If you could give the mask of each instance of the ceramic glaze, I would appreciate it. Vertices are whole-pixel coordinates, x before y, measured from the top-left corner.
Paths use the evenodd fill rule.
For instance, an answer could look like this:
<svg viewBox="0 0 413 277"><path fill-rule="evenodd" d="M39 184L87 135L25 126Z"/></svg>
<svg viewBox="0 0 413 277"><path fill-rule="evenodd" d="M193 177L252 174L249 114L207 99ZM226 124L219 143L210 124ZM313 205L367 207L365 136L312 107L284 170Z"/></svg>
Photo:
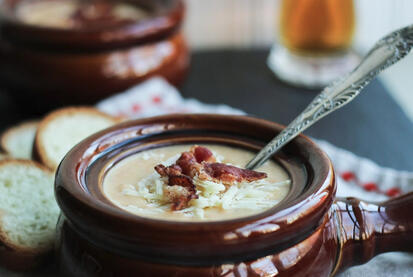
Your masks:
<svg viewBox="0 0 413 277"><path fill-rule="evenodd" d="M180 84L185 78L189 64L189 51L181 31L181 25L184 15L185 7L182 0L162 0L110 1L98 0L94 1L58 0L4 0L0 6L0 57L2 61L0 65L0 77L3 88L22 101L25 107L42 113L58 106L73 104L92 104L115 93L125 90L153 76L162 76L174 85ZM80 2L88 7L76 7ZM25 105L25 103L36 103L36 105Z"/></svg>
<svg viewBox="0 0 413 277"><path fill-rule="evenodd" d="M193 221L215 221L243 217L262 212L276 205L287 195L290 187L290 181L286 171L273 161L269 161L259 168L258 171L267 173L267 178L249 183L232 184L232 190L220 183L211 183L214 187L207 192L203 191L209 183L199 181L195 183L200 198L191 200L189 207L178 211L172 211L168 200L163 197L163 187L168 186L159 174L155 172L154 167L159 164L169 165L177 159L181 153L190 149L191 145L179 145L159 148L138 153L119 162L106 174L103 184L104 194L116 205L127 211L141 216L166 220ZM230 164L241 168L254 156L253 152L226 146L214 145L203 145L214 153L220 163ZM206 201L215 201L219 204L205 204ZM226 197L231 199L224 203L220 200ZM160 189L160 193L156 193L156 189Z"/></svg>
<svg viewBox="0 0 413 277"><path fill-rule="evenodd" d="M118 162L148 150L169 146L188 144L223 145L256 152L285 127L261 119L239 116L209 115L169 115L160 117L148 118L123 123L89 137L69 152L63 160L56 175L55 188L57 201L62 212L57 228L56 252L62 276L140 276L144 277L179 276L216 277L243 276L247 277L270 276L284 277L293 276L330 276L350 266L366 262L376 255L390 251L402 251L413 252L413 193L382 203L369 203L353 198L335 199L336 184L333 167L327 156L310 140L300 134L271 158L282 167L291 179L291 186L285 198L272 208L250 216L218 221L171 221L139 216L119 208L103 194L102 183L105 177Z"/></svg>
<svg viewBox="0 0 413 277"><path fill-rule="evenodd" d="M143 19L148 16L146 11L135 6L125 3L113 3L109 1L96 1L84 2L72 0L59 0L55 1L47 0L34 0L30 1L26 0L19 3L16 8L16 15L17 19L27 24L46 27L67 29L74 28L81 28L88 25L94 25L99 26L103 25L108 26L116 24L137 21Z"/></svg>

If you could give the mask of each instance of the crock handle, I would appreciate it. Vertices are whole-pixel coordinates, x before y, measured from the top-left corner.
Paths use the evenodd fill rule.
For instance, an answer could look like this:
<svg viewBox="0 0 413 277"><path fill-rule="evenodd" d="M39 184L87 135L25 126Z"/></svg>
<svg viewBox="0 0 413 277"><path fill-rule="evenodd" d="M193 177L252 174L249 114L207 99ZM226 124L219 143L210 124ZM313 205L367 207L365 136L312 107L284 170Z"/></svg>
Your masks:
<svg viewBox="0 0 413 277"><path fill-rule="evenodd" d="M350 266L365 263L373 257L381 253L393 251L402 251L413 252L413 192L412 192L379 204L366 202L355 198L338 198L334 204L338 223L338 237L340 245L340 251L337 263L336 272L344 269Z"/></svg>

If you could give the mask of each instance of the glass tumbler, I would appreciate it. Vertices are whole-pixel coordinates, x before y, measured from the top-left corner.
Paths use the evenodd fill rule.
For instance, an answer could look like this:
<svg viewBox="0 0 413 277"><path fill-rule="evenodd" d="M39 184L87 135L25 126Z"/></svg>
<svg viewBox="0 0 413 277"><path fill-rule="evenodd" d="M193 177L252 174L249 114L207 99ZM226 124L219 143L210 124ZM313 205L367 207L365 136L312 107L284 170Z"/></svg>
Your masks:
<svg viewBox="0 0 413 277"><path fill-rule="evenodd" d="M360 59L351 49L355 26L355 13L353 0L282 0L280 6L278 41L272 48L268 61L268 66L280 79L294 85L311 88L324 87L333 80L353 69Z"/></svg>

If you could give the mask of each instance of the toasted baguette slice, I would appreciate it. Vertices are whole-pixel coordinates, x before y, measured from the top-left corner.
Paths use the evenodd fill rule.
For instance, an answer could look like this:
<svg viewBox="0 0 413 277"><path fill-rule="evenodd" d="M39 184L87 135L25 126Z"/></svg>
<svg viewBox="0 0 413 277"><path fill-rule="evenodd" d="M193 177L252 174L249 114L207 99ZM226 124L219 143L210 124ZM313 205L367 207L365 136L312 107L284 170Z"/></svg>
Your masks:
<svg viewBox="0 0 413 277"><path fill-rule="evenodd" d="M22 159L31 159L33 143L38 124L38 121L28 121L17 125L10 128L3 132L0 139L0 146L4 152L13 158Z"/></svg>
<svg viewBox="0 0 413 277"><path fill-rule="evenodd" d="M54 176L52 171L41 165L32 161L24 160L5 160L0 162L0 246L0 261L1 265L14 270L28 270L40 264L51 252L54 243L56 223L60 212L54 197Z"/></svg>
<svg viewBox="0 0 413 277"><path fill-rule="evenodd" d="M40 123L35 138L33 153L33 158L54 171L67 152L74 146L82 140L92 134L108 127L118 122L118 120L93 108L85 107L70 107L57 110L49 114Z"/></svg>

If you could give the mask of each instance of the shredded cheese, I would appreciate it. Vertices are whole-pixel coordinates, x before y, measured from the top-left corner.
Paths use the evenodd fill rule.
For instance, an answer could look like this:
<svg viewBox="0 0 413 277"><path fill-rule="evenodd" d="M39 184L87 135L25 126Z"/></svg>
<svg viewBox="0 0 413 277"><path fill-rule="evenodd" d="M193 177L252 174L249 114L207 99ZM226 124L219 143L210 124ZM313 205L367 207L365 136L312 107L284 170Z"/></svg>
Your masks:
<svg viewBox="0 0 413 277"><path fill-rule="evenodd" d="M278 190L281 186L290 186L290 180L274 183L269 182L263 179L252 182L247 182L235 183L227 188L223 183L204 180L194 177L193 181L196 187L198 199L194 199L189 202L190 206L182 210L173 212L180 213L190 217L204 218L204 209L212 208L216 208L224 210L239 209L258 210L270 208L279 202L271 199L270 194ZM154 172L134 185L132 184L126 185L121 194L136 197L140 197L146 200L147 204L157 209L151 209L150 214L163 213L171 208L166 192L168 188L167 183L167 179ZM132 211L139 209L146 213L150 210L132 206L125 207ZM178 157L174 157L163 163L166 167L175 162Z"/></svg>

